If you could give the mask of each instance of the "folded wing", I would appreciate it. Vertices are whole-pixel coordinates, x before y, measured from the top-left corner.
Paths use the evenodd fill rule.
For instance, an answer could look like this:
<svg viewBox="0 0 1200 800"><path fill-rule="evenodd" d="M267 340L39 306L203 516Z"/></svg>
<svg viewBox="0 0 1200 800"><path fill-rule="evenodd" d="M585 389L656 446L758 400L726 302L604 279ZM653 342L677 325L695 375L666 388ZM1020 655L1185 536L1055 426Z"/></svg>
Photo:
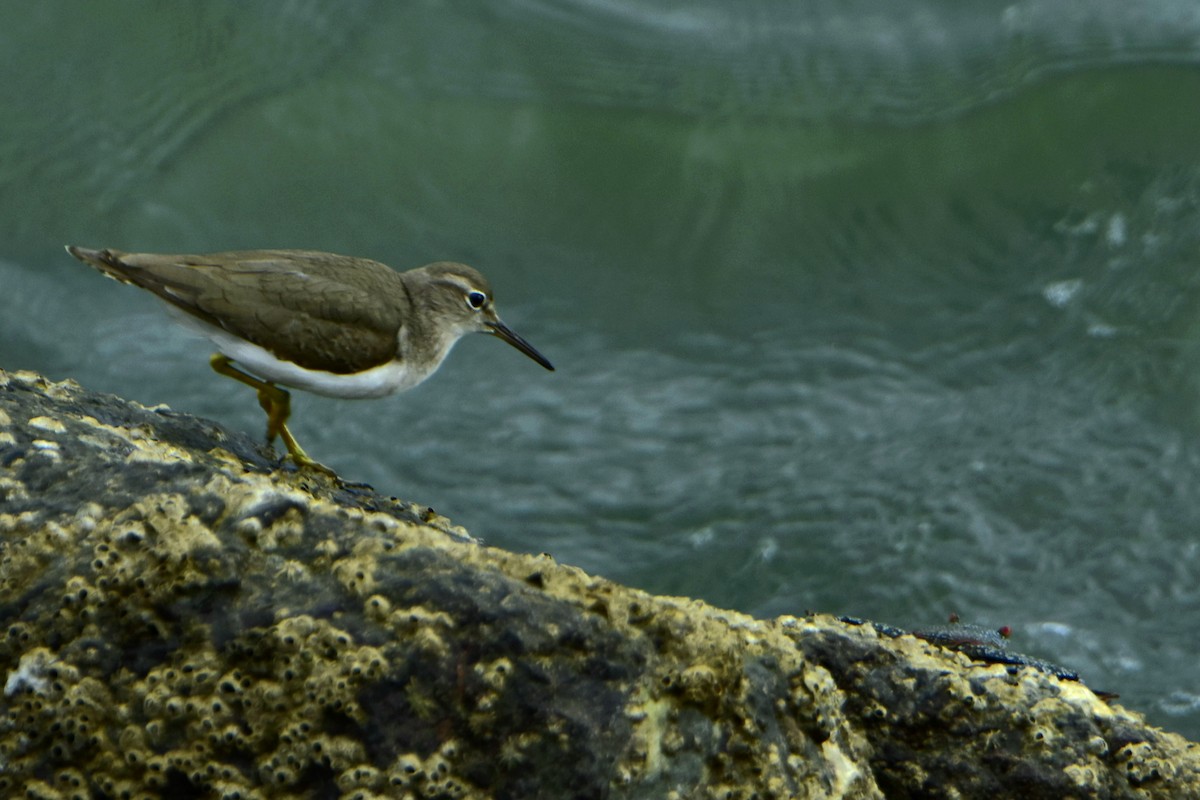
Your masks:
<svg viewBox="0 0 1200 800"><path fill-rule="evenodd" d="M206 323L233 333L305 368L340 373L357 372L389 362L397 355L398 333L404 319L408 294L398 273L381 263L325 253L292 250L244 251L198 255L141 254L68 247L73 255L116 279L139 286Z"/></svg>

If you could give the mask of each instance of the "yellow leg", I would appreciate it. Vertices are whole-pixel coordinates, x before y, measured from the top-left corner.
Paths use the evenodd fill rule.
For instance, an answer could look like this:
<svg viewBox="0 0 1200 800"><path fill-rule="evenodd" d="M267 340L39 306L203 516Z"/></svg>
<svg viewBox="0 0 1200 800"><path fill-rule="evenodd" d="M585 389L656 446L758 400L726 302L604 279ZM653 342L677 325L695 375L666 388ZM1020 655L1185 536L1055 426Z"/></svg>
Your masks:
<svg viewBox="0 0 1200 800"><path fill-rule="evenodd" d="M233 366L232 360L218 352L210 358L210 366L218 373L256 389L259 404L267 414L267 440L269 445L277 437L281 438L293 461L298 467L313 469L335 477L334 471L309 457L288 429L286 423L290 416L290 393L267 381L263 381Z"/></svg>

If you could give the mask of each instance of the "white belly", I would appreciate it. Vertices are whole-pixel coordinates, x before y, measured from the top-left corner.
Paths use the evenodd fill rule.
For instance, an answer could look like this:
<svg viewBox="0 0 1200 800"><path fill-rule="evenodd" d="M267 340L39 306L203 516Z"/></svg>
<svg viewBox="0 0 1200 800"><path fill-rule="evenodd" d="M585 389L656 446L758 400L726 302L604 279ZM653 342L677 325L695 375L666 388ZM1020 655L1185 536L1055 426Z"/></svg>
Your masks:
<svg viewBox="0 0 1200 800"><path fill-rule="evenodd" d="M285 386L336 398L357 399L376 398L408 390L420 383L436 370L436 363L431 369L413 369L403 361L394 361L356 374L340 374L319 370L311 370L277 358L267 350L219 328L208 325L190 315L176 311L174 315L179 322L213 342L219 351L233 360L242 368L259 378Z"/></svg>
<svg viewBox="0 0 1200 800"><path fill-rule="evenodd" d="M332 397L359 399L380 397L410 389L424 380L433 370L420 374L399 360L355 374L341 374L309 369L279 359L263 348L221 331L221 335L208 334L220 351L248 371L266 380L286 386Z"/></svg>

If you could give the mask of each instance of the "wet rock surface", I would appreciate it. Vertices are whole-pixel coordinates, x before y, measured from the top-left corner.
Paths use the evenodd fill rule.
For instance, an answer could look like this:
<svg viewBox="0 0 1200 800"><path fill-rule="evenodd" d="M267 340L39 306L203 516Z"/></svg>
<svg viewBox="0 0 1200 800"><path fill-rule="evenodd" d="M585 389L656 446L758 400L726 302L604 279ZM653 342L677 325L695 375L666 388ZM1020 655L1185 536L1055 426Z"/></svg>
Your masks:
<svg viewBox="0 0 1200 800"><path fill-rule="evenodd" d="M1200 797L1200 749L1093 695L1085 685L1026 666L982 663L927 641L817 616L759 620L686 599L653 597L553 561L485 547L429 509L316 475L278 469L273 455L248 437L189 416L141 406L29 373L0 374L0 795L43 798L371 798Z"/></svg>

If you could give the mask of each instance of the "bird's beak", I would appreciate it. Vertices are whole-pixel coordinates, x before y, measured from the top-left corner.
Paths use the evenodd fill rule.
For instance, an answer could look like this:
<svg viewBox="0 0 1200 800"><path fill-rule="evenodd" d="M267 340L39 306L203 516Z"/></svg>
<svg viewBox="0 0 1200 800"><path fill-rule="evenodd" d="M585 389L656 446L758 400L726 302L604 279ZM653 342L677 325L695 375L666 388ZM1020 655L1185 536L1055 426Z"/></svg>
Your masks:
<svg viewBox="0 0 1200 800"><path fill-rule="evenodd" d="M487 320L483 323L490 328L492 333L522 352L548 370L554 371L554 366L528 342L498 319L496 320Z"/></svg>

